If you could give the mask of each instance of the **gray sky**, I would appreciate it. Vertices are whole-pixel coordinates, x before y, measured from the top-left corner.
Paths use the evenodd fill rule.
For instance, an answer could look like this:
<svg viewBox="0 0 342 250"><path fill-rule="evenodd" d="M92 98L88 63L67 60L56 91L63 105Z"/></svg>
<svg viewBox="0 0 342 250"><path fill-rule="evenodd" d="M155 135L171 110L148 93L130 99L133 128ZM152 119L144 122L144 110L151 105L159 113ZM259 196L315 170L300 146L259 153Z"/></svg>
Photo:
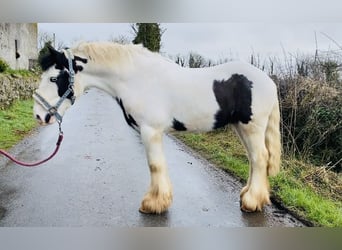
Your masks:
<svg viewBox="0 0 342 250"><path fill-rule="evenodd" d="M162 37L162 47L161 51L165 54L174 56L178 54L185 55L191 51L196 52L209 59L220 60L218 59L230 58L244 60L248 60L250 53L259 54L263 57L283 55L283 49L287 52L294 53L309 54L314 54L316 46L315 37L315 31L317 35L317 44L319 50L341 50L342 44L342 23L334 23L330 22L320 23L310 23L306 22L298 23L273 23L269 22L265 23L260 22L248 23L230 22L232 23L162 23L161 26L166 30ZM39 31L51 33L55 33L57 42L62 40L65 45L71 46L76 42L80 40L92 41L97 40L105 40L122 35L127 37L131 40L133 37L133 33L129 23L39 23ZM339 47L324 35L325 34L334 39L341 46Z"/></svg>

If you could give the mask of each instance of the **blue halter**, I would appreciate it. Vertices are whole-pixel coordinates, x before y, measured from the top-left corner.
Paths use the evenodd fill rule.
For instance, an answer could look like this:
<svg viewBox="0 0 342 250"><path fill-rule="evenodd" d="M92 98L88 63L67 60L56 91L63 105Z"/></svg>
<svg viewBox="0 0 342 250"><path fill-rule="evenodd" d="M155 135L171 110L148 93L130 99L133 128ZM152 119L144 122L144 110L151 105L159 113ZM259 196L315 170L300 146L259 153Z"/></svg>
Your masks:
<svg viewBox="0 0 342 250"><path fill-rule="evenodd" d="M38 92L34 92L33 96L48 112L50 116L55 116L59 125L62 121L62 116L58 113L58 109L66 98L68 97L70 93L74 93L73 89L75 73L73 68L72 59L72 55L69 49L66 49L67 56L69 68L69 85L67 90L61 97L55 105L53 106L44 99ZM75 100L74 94L71 98L71 104L74 104Z"/></svg>

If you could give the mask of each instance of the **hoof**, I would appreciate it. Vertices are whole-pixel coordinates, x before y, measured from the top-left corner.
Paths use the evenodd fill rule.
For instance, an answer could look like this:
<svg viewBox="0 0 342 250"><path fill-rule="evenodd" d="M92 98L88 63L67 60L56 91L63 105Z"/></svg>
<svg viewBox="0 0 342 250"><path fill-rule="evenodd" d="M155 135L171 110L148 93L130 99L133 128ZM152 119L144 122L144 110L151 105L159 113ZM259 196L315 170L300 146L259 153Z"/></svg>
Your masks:
<svg viewBox="0 0 342 250"><path fill-rule="evenodd" d="M172 194L166 194L152 195L148 193L144 198L139 209L140 212L146 214L160 214L168 210L168 209L172 203Z"/></svg>
<svg viewBox="0 0 342 250"><path fill-rule="evenodd" d="M142 214L149 215L160 215L168 212L167 208L165 211L159 212L155 212L146 210L145 211L143 207L140 207L138 211Z"/></svg>
<svg viewBox="0 0 342 250"><path fill-rule="evenodd" d="M267 190L263 192L255 193L251 192L254 190L249 189L246 191L243 189L240 196L241 198L240 207L243 212L251 212L262 211L263 207L266 205L271 204L269 197L269 194Z"/></svg>

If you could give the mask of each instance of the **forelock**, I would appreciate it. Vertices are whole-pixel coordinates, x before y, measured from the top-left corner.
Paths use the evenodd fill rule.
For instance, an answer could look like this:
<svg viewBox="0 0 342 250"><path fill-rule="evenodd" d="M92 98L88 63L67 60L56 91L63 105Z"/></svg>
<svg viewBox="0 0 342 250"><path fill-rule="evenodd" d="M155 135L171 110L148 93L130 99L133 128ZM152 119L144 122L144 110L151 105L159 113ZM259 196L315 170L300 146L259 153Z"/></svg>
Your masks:
<svg viewBox="0 0 342 250"><path fill-rule="evenodd" d="M56 63L54 56L49 52L47 53L40 58L39 63L43 71L46 71L47 70Z"/></svg>
<svg viewBox="0 0 342 250"><path fill-rule="evenodd" d="M68 65L68 60L64 53L58 51L51 47L49 47L44 54L39 60L39 63L43 71L45 71L47 70L54 65L55 65L56 68L62 70Z"/></svg>

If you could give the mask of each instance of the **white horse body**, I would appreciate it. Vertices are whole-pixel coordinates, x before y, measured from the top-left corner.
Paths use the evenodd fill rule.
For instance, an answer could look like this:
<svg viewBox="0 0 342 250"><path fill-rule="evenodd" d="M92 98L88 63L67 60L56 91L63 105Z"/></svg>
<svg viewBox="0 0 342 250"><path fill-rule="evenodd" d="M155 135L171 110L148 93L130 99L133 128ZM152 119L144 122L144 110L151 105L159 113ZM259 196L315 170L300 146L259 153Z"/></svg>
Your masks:
<svg viewBox="0 0 342 250"><path fill-rule="evenodd" d="M227 79L233 74L237 72L244 75L250 80L257 83L253 85L252 108L253 115L269 114L272 108L277 102L276 87L271 79L263 72L257 68L249 64L241 62L230 62L217 66L205 68L184 68L175 63L163 58L158 54L153 54L155 58L150 59L149 63L143 62L139 63L138 57L131 69L127 69L117 75L109 67L108 72L93 73L87 77L83 76L79 83L83 90L89 88L93 87L101 89L114 97L119 97L123 100L127 113L131 114L139 124L146 123L165 131L173 130L171 125L174 118L188 125L187 131L209 131L213 129L214 119L214 115L219 108L212 89L212 83L214 79L218 80ZM158 61L153 64L153 59ZM124 79L123 83L118 79ZM269 110L264 109L269 106ZM108 75L114 74L108 78Z"/></svg>
<svg viewBox="0 0 342 250"><path fill-rule="evenodd" d="M184 68L157 54L148 51L139 46L127 45L116 45L104 43L85 43L71 50L73 54L81 58L86 58L88 62L79 64L81 69L75 76L75 96L79 97L88 88L95 87L103 90L117 99L129 124L140 132L142 140L145 146L151 174L151 183L150 188L143 200L140 211L148 213L160 213L168 209L172 201L172 189L167 170L162 144L162 136L164 132L174 129L193 131L207 131L212 130L217 119L216 115L220 108L217 97L213 90L213 81L224 81L236 74L242 75L251 82L251 116L248 122L233 122L234 127L242 142L246 148L251 165L248 183L241 192L241 208L246 211L261 210L264 204L269 203L269 196L267 174L277 174L279 169L280 153L279 111L276 87L272 80L262 71L248 64L240 62L232 62L209 68L194 69ZM50 67L43 75L38 92L54 103L57 98L55 85L52 89L48 80L51 76L57 77L60 71ZM46 112L37 102L34 108L38 117L43 117ZM71 105L66 102L61 106L59 111L63 115L66 109ZM64 68L57 61L55 67Z"/></svg>

